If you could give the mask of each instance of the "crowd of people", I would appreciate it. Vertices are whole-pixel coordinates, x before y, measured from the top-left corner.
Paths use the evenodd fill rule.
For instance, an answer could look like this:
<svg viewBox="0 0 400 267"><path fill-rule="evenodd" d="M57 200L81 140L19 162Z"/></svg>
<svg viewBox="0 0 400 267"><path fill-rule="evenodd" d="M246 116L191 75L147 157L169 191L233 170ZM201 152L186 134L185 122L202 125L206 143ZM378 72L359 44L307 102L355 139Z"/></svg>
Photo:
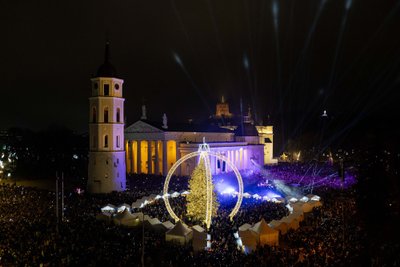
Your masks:
<svg viewBox="0 0 400 267"><path fill-rule="evenodd" d="M339 176L339 166L314 161L309 163L300 162L291 164L285 163L273 166L270 166L264 171L266 176L276 179L281 180L288 184L297 184L300 186L305 187L313 186L314 188L323 187L328 187L338 189L343 187L348 188L354 185L356 181L355 177L355 173L352 168L347 166L343 172L344 176L343 178Z"/></svg>
<svg viewBox="0 0 400 267"><path fill-rule="evenodd" d="M56 196L54 192L9 185L0 185L0 266L114 266L141 265L142 233L140 227L126 228L95 219L101 208L109 203L115 204L130 203L144 196L160 193L164 181L162 176L137 175L129 177L131 189L125 192L97 195L66 193L64 214L57 223L56 210ZM232 207L228 204L222 205L217 216L214 220L210 232L212 239L211 249L195 253L190 246L180 246L166 242L164 233L146 229L144 241L144 262L146 266L340 266L364 265L369 256L365 254L365 237L362 224L357 213L355 191L349 188L345 191L333 190L327 187L320 187L316 193L321 196L324 202L323 206L312 211L298 230L289 232L281 237L279 247L258 247L253 253L245 254L237 247L233 234L242 223L254 223L264 218L267 222L285 216L288 212L284 205L252 199L245 199L234 221L230 221L228 215ZM163 221L170 220L162 201L147 206L141 211ZM185 198L171 198L172 205L178 216L184 216ZM176 177L170 181L175 191L187 189L187 177Z"/></svg>

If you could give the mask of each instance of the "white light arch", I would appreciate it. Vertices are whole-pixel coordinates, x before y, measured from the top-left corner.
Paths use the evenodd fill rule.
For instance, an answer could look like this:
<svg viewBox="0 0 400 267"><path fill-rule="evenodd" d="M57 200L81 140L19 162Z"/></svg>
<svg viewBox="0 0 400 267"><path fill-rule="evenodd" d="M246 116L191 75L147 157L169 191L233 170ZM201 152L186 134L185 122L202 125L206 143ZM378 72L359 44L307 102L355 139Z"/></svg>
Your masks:
<svg viewBox="0 0 400 267"><path fill-rule="evenodd" d="M211 225L212 203L212 185L210 165L210 156L216 157L218 159L225 161L234 172L239 185L238 196L237 201L235 206L229 215L231 221L237 213L241 205L243 197L243 181L241 176L238 170L234 164L226 157L216 153L209 150L209 148L203 149L206 144L201 144L198 152L193 152L186 155L179 159L171 168L167 175L164 185L163 193L164 195L168 194L168 188L170 180L172 176L176 170L182 163L191 158L199 156L204 157L206 166L207 192L206 222L205 220L208 229ZM171 216L176 222L180 220L178 216L173 212L167 196L164 199L167 210Z"/></svg>

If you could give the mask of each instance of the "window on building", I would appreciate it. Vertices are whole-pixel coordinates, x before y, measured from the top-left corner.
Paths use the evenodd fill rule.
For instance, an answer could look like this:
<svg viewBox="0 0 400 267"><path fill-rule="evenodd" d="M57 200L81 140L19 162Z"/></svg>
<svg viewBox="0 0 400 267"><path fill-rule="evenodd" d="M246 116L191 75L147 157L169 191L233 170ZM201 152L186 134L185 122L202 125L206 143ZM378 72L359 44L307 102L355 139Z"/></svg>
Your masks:
<svg viewBox="0 0 400 267"><path fill-rule="evenodd" d="M108 135L105 135L104 138L104 147L107 148L108 146Z"/></svg>
<svg viewBox="0 0 400 267"><path fill-rule="evenodd" d="M116 117L116 122L120 122L120 108L117 108Z"/></svg>
<svg viewBox="0 0 400 267"><path fill-rule="evenodd" d="M105 96L109 96L109 84L104 84L104 94Z"/></svg>
<svg viewBox="0 0 400 267"><path fill-rule="evenodd" d="M116 145L118 149L120 146L120 136L116 136Z"/></svg>
<svg viewBox="0 0 400 267"><path fill-rule="evenodd" d="M105 108L104 111L104 122L107 123L108 123L108 108Z"/></svg>
<svg viewBox="0 0 400 267"><path fill-rule="evenodd" d="M95 123L97 122L97 114L96 109L97 108L93 107L92 114L92 122Z"/></svg>

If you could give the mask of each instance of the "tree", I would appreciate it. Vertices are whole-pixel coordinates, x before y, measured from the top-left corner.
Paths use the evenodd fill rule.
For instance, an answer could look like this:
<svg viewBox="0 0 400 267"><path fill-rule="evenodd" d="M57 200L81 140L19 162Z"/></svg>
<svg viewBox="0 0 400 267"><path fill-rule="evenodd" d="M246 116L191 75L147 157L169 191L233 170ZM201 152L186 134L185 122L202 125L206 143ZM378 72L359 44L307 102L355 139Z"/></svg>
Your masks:
<svg viewBox="0 0 400 267"><path fill-rule="evenodd" d="M189 188L190 194L187 195L187 215L193 219L191 220L196 220L204 222L206 218L207 192L206 169L205 160L202 156L199 163L194 170L189 180ZM212 213L212 217L216 216L219 205L216 194L214 190L214 184L213 186Z"/></svg>

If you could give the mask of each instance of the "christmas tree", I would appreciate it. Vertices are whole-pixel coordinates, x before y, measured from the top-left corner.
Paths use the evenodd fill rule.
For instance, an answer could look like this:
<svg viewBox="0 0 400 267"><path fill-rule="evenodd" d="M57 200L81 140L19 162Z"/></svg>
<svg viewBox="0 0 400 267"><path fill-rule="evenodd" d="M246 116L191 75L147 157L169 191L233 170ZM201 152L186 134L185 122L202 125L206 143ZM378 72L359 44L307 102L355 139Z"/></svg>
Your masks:
<svg viewBox="0 0 400 267"><path fill-rule="evenodd" d="M204 222L206 219L207 193L207 181L205 159L202 157L200 157L200 161L198 165L194 170L189 180L189 188L190 194L187 195L187 215L193 219L191 220L196 220ZM212 216L216 216L219 205L216 194L214 191L214 185L212 185Z"/></svg>

